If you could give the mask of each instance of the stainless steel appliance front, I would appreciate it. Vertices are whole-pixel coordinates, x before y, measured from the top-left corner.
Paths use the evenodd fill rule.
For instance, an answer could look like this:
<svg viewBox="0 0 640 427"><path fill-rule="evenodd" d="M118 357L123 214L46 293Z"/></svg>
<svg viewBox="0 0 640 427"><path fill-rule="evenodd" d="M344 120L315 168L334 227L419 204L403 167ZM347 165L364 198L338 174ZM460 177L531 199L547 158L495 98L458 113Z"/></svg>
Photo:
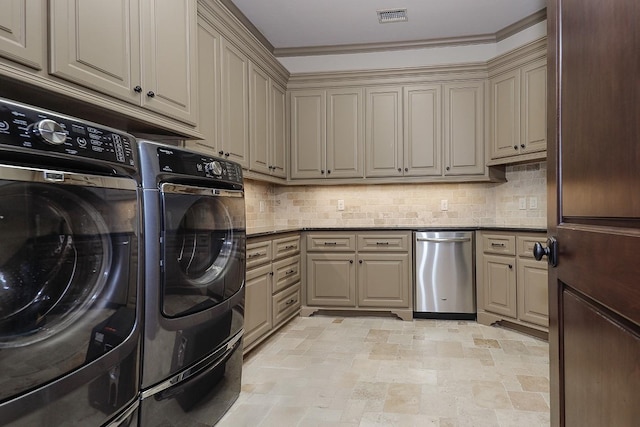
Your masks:
<svg viewBox="0 0 640 427"><path fill-rule="evenodd" d="M415 232L415 298L414 315L418 317L469 318L475 318L476 312L475 286L473 248L473 239L474 233L470 231L433 231L431 232Z"/></svg>

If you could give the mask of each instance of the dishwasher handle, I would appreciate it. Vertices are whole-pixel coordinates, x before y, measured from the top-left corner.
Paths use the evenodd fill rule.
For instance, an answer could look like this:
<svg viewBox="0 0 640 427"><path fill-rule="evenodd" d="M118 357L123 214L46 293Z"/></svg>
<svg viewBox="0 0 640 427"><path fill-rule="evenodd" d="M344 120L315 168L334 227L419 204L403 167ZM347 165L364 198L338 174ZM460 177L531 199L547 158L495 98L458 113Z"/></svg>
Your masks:
<svg viewBox="0 0 640 427"><path fill-rule="evenodd" d="M471 238L463 237L456 238L454 237L452 238L417 238L416 241L421 242L447 243L467 242L471 241Z"/></svg>

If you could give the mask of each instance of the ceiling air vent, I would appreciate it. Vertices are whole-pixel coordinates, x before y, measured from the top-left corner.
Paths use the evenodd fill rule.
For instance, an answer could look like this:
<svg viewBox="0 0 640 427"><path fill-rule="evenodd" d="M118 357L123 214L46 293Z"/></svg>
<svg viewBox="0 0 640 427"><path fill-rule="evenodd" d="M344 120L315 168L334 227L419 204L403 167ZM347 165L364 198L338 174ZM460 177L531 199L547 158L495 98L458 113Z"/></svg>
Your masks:
<svg viewBox="0 0 640 427"><path fill-rule="evenodd" d="M377 10L377 12L379 23L404 22L408 20L407 15L407 9L405 8L403 9L397 9Z"/></svg>

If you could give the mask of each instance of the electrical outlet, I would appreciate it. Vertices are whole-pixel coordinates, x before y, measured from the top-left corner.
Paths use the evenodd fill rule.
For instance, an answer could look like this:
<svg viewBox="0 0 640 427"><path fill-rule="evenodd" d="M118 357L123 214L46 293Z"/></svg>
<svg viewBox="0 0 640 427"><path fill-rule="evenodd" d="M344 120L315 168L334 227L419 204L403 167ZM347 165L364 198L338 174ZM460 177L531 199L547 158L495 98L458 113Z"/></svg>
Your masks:
<svg viewBox="0 0 640 427"><path fill-rule="evenodd" d="M533 196L531 197L529 197L529 209L537 209L537 197Z"/></svg>
<svg viewBox="0 0 640 427"><path fill-rule="evenodd" d="M259 210L262 214L265 210L266 205L265 201L260 201L259 206Z"/></svg>
<svg viewBox="0 0 640 427"><path fill-rule="evenodd" d="M447 211L448 209L448 201L447 199L443 199L442 198L440 207L441 211Z"/></svg>
<svg viewBox="0 0 640 427"><path fill-rule="evenodd" d="M343 199L339 199L337 205L338 212L339 211L343 211L345 210L345 206L344 201Z"/></svg>
<svg viewBox="0 0 640 427"><path fill-rule="evenodd" d="M527 208L526 201L526 197L523 197L519 198L519 209L521 210L525 210Z"/></svg>

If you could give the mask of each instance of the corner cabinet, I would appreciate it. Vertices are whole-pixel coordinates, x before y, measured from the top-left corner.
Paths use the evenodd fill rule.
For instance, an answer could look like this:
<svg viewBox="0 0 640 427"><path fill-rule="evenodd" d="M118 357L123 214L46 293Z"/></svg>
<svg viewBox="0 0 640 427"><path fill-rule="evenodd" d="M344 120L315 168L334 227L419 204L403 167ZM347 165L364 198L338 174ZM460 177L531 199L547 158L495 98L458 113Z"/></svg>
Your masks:
<svg viewBox="0 0 640 427"><path fill-rule="evenodd" d="M533 247L536 242L544 241L546 237L544 233L518 232L483 231L478 233L476 241L477 270L476 274L478 309L478 322L487 325L500 321L505 321L516 325L543 332L548 332L548 269L546 260L536 261L533 257Z"/></svg>
<svg viewBox="0 0 640 427"><path fill-rule="evenodd" d="M196 124L197 114L196 90L197 86L197 12L195 0L173 2L153 0L121 2L113 2L97 0L51 0L50 5L50 74L132 103L192 125Z"/></svg>
<svg viewBox="0 0 640 427"><path fill-rule="evenodd" d="M297 90L291 92L291 179L360 178L364 177L363 168L364 137L363 130L364 111L363 98L363 88L341 88L324 90Z"/></svg>
<svg viewBox="0 0 640 427"><path fill-rule="evenodd" d="M300 315L308 316L319 310L335 310L391 312L404 320L411 320L413 316L411 281L411 248L409 232L310 232L304 234L305 272L306 281L303 290L303 304Z"/></svg>
<svg viewBox="0 0 640 427"><path fill-rule="evenodd" d="M300 236L297 232L274 237L248 238L246 256L247 272L246 277L244 353L249 351L294 317L298 315L301 302L301 291Z"/></svg>
<svg viewBox="0 0 640 427"><path fill-rule="evenodd" d="M509 54L490 69L490 156L490 165L546 160L547 134L547 72L545 51L540 51L533 54L511 60Z"/></svg>

